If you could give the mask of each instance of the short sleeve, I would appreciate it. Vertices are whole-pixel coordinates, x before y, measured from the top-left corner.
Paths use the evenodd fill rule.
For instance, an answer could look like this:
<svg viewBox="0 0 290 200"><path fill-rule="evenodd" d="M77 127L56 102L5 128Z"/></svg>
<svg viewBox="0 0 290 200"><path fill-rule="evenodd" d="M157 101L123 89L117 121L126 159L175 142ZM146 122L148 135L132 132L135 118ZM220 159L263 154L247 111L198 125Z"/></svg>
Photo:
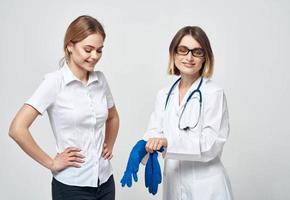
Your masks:
<svg viewBox="0 0 290 200"><path fill-rule="evenodd" d="M101 72L100 71L100 75L102 79L103 83L103 87L105 94L107 102L107 108L109 109L113 107L115 103L114 102L114 101L109 85L103 73Z"/></svg>
<svg viewBox="0 0 290 200"><path fill-rule="evenodd" d="M55 100L60 87L59 81L58 80L56 76L56 74L51 73L46 75L45 76L43 80L37 89L33 94L25 103L33 107L41 114L43 114L47 109Z"/></svg>

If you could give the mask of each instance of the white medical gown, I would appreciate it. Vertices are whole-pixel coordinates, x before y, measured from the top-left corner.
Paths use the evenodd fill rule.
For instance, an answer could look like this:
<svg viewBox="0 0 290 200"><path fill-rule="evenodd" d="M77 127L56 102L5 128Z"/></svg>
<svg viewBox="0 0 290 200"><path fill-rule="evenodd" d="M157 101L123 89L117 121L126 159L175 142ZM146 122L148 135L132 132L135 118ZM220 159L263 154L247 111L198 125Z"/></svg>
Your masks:
<svg viewBox="0 0 290 200"><path fill-rule="evenodd" d="M228 177L220 159L223 147L229 135L229 120L226 99L223 90L208 79L204 78L203 82L200 89L202 94L202 105L200 119L198 120L199 104L199 97L198 92L194 94L189 101L179 124L183 127L188 125L193 127L197 121L199 122L195 128L188 131L179 130L178 125L179 118L187 98L191 92L196 89L200 81L200 77L192 85L179 105L179 85L177 84L170 96L166 109L164 109L166 100L170 87L161 90L156 97L155 109L151 116L148 128L143 138L145 140L154 137L167 137L168 145L164 154L165 160L163 174L163 200L233 200L231 186Z"/></svg>

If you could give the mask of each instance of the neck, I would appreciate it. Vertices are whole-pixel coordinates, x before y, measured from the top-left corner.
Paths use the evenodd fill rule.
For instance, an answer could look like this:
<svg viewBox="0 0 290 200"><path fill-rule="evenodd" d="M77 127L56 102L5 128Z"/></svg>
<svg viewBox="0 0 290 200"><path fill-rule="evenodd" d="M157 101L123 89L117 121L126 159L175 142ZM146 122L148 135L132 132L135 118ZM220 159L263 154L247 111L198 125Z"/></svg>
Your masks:
<svg viewBox="0 0 290 200"><path fill-rule="evenodd" d="M76 78L78 78L81 82L86 83L87 83L89 76L89 72L88 72L85 70L77 66L72 62L69 62L68 65L70 69Z"/></svg>
<svg viewBox="0 0 290 200"><path fill-rule="evenodd" d="M182 88L187 88L191 87L191 86L200 76L199 74L191 75L181 74L181 79L179 87Z"/></svg>

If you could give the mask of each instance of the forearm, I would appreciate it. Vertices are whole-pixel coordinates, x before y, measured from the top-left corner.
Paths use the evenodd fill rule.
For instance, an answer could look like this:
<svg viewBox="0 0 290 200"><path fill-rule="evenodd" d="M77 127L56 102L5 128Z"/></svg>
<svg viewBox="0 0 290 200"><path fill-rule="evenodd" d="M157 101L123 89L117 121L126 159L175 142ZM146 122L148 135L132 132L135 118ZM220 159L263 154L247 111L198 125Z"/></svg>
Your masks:
<svg viewBox="0 0 290 200"><path fill-rule="evenodd" d="M17 130L13 129L9 131L9 134L11 138L22 148L24 152L28 154L29 156L42 165L50 170L53 163L53 159L42 150L37 144L31 135L31 134L28 129L23 129Z"/></svg>
<svg viewBox="0 0 290 200"><path fill-rule="evenodd" d="M106 123L105 139L105 143L112 148L113 148L114 144L116 140L119 128L119 119L118 115L115 116L107 120Z"/></svg>

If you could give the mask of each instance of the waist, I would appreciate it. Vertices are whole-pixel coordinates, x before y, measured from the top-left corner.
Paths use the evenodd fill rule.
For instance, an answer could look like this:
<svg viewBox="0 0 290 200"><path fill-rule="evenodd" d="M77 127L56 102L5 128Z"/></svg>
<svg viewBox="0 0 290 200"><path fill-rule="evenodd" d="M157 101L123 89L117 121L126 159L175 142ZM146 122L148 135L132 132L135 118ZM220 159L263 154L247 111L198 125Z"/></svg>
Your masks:
<svg viewBox="0 0 290 200"><path fill-rule="evenodd" d="M98 179L100 182L100 184L104 183L109 177L113 173L111 165L109 160L105 160L102 158L98 159L86 159L84 163L83 164L82 163L80 168L73 167L69 167L63 170L53 174L54 178L65 184L69 185L78 186L82 186L97 187L98 185Z"/></svg>

